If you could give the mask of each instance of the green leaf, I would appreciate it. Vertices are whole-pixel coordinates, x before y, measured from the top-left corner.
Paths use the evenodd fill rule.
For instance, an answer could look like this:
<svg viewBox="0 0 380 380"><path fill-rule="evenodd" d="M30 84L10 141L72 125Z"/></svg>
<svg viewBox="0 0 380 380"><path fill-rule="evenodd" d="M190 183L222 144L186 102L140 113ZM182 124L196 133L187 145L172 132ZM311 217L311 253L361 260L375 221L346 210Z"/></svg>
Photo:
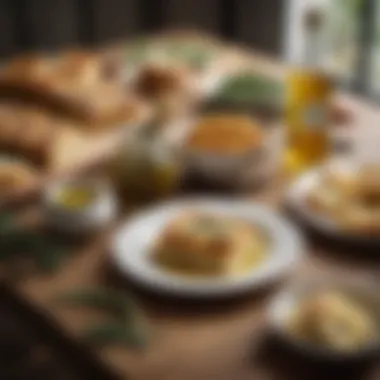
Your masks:
<svg viewBox="0 0 380 380"><path fill-rule="evenodd" d="M66 250L62 249L64 248L54 247L50 247L43 249L42 246L40 251L36 251L34 254L36 265L38 269L45 273L52 273L58 270L63 260L66 255Z"/></svg>
<svg viewBox="0 0 380 380"><path fill-rule="evenodd" d="M18 225L12 213L8 212L0 213L0 260L9 260L21 256L27 256L33 258L38 268L45 272L51 272L57 269L63 257L64 247L56 242L54 242L52 238L47 236L42 231L34 231L26 227Z"/></svg>
<svg viewBox="0 0 380 380"><path fill-rule="evenodd" d="M0 244L0 261L2 261L2 262L10 260L11 258L15 256L14 252L6 247L5 244Z"/></svg>
<svg viewBox="0 0 380 380"><path fill-rule="evenodd" d="M86 341L89 344L99 346L113 345L114 344L137 348L141 349L145 347L147 343L146 335L141 333L142 332L132 327L134 326L130 326L118 323L105 323L99 325L93 326L87 329L80 334L82 339Z"/></svg>
<svg viewBox="0 0 380 380"><path fill-rule="evenodd" d="M15 228L16 225L14 217L11 212L6 212L4 211L0 213L0 234L6 233L6 232L11 230Z"/></svg>
<svg viewBox="0 0 380 380"><path fill-rule="evenodd" d="M101 310L113 314L114 316L123 320L128 314L136 312L137 308L133 301L129 297L128 295L104 288L87 288L85 289L75 289L59 295L54 299L58 302L68 306L81 307L87 307Z"/></svg>
<svg viewBox="0 0 380 380"><path fill-rule="evenodd" d="M132 340L135 345L143 345L147 341L148 331L147 325L144 317L140 309L131 297L124 293L105 288L88 288L86 289L78 289L63 293L53 298L53 300L64 305L75 307L86 307L100 310L110 314L114 319L114 323L110 322L85 332L85 338L101 343L113 343L116 339L116 342L130 344Z"/></svg>
<svg viewBox="0 0 380 380"><path fill-rule="evenodd" d="M35 239L38 239L34 233L22 230L17 230L15 229L6 233L0 233L0 253L1 258L5 259L13 257L17 255L24 254L31 248L34 244Z"/></svg>
<svg viewBox="0 0 380 380"><path fill-rule="evenodd" d="M47 236L43 233L35 235L29 242L30 246L29 247L28 254L34 258L37 268L44 272L50 273L58 270L63 260L68 254L68 246L58 241L51 236Z"/></svg>

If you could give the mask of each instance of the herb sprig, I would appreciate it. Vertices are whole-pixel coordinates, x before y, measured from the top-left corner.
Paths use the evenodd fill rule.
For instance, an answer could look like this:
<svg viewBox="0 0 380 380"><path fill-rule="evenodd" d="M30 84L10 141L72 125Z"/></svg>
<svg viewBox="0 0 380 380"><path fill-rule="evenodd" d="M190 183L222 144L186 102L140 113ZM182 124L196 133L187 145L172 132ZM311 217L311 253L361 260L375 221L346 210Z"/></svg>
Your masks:
<svg viewBox="0 0 380 380"><path fill-rule="evenodd" d="M53 300L57 303L67 307L77 307L90 308L95 310L99 310L105 313L107 317L104 322L93 326L87 327L80 333L80 337L85 341L92 345L101 346L112 344L117 344L140 349L144 348L148 339L148 333L145 319L140 309L134 301L131 296L122 292L102 287L75 289L57 295Z"/></svg>
<svg viewBox="0 0 380 380"><path fill-rule="evenodd" d="M2 211L0 214L0 261L5 262L18 259L27 258L32 259L37 269L43 272L48 273L56 271L60 266L62 259L66 256L67 248L63 244L41 229L35 229L29 226L25 226L18 222L16 216L11 211Z"/></svg>

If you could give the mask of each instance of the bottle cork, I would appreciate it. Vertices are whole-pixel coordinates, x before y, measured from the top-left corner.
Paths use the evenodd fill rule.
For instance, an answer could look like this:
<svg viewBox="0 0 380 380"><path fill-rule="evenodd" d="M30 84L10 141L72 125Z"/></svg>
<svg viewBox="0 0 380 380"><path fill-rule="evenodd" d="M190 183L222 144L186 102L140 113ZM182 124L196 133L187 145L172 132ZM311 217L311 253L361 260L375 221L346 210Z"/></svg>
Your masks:
<svg viewBox="0 0 380 380"><path fill-rule="evenodd" d="M304 25L307 30L314 30L312 31L320 30L324 23L324 13L321 8L313 7L315 8L310 8L305 12L304 21Z"/></svg>

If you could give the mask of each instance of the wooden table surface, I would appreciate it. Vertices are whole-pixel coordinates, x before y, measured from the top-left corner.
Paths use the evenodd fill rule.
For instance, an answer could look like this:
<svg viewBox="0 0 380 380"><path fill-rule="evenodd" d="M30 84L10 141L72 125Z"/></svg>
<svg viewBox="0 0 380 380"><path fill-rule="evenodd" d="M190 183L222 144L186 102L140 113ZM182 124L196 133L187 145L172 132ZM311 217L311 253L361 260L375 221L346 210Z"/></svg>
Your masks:
<svg viewBox="0 0 380 380"><path fill-rule="evenodd" d="M21 281L6 275L17 291L34 305L52 317L68 336L76 339L79 330L97 317L92 313L52 306L51 297L61 291L93 284L115 284L127 288L135 294L146 314L152 329L152 341L144 352L118 347L94 349L94 354L124 379L141 380L206 380L285 379L289 380L334 378L345 379L380 379L380 363L365 363L339 371L332 376L331 368L299 358L269 339L266 327L265 312L267 303L284 282L302 277L334 275L373 279L380 274L380 261L357 250L347 247L335 245L313 234L308 234L309 239L305 257L290 277L268 289L234 300L200 303L160 297L137 288L120 278L110 263L110 254L107 248L110 235L116 226L112 226L110 230L94 237L65 263L56 274L49 276L31 276ZM345 133L350 134L354 142L352 156L360 157L377 155L376 140L380 132L376 124L380 114L377 109L357 99L342 95L340 101L353 112L355 120ZM274 182L247 198L266 203L272 207L279 208L284 187ZM263 58L257 58L257 66L269 68Z"/></svg>

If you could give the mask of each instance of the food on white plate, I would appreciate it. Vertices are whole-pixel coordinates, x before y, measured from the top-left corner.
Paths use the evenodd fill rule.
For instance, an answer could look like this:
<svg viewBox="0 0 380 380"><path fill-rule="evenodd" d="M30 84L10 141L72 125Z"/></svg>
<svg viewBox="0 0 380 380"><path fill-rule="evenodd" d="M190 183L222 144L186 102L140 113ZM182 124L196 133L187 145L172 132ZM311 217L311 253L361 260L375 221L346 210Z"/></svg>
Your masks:
<svg viewBox="0 0 380 380"><path fill-rule="evenodd" d="M322 173L319 180L308 193L306 199L308 205L312 210L321 215L327 217L334 222L341 228L347 231L368 234L380 234L380 165L372 165L369 164L361 166L357 171L345 172L326 170L326 172Z"/></svg>
<svg viewBox="0 0 380 380"><path fill-rule="evenodd" d="M262 229L247 222L236 218L194 211L181 214L169 222L153 247L153 256L157 264L165 269L183 274L219 276L233 276L240 275L259 266L267 256L268 246L267 237Z"/></svg>
<svg viewBox="0 0 380 380"><path fill-rule="evenodd" d="M240 201L227 198L191 197L164 202L140 213L126 222L115 235L112 245L115 263L121 273L133 281L156 292L169 294L187 298L226 298L243 294L268 285L288 274L301 257L303 244L298 232L294 227L270 209L250 201ZM202 227L202 223L207 224L208 228Z"/></svg>
<svg viewBox="0 0 380 380"><path fill-rule="evenodd" d="M359 350L369 343L377 332L375 320L370 310L354 297L339 291L331 290L317 292L301 299L291 314L287 326L289 332L299 339L323 348L333 350L339 352L350 352Z"/></svg>
<svg viewBox="0 0 380 380"><path fill-rule="evenodd" d="M237 114L213 114L201 118L190 133L188 137L187 146L190 150L204 153L220 155L238 155L247 153L255 149L260 147L263 139L263 135L261 131L260 124L249 116Z"/></svg>

